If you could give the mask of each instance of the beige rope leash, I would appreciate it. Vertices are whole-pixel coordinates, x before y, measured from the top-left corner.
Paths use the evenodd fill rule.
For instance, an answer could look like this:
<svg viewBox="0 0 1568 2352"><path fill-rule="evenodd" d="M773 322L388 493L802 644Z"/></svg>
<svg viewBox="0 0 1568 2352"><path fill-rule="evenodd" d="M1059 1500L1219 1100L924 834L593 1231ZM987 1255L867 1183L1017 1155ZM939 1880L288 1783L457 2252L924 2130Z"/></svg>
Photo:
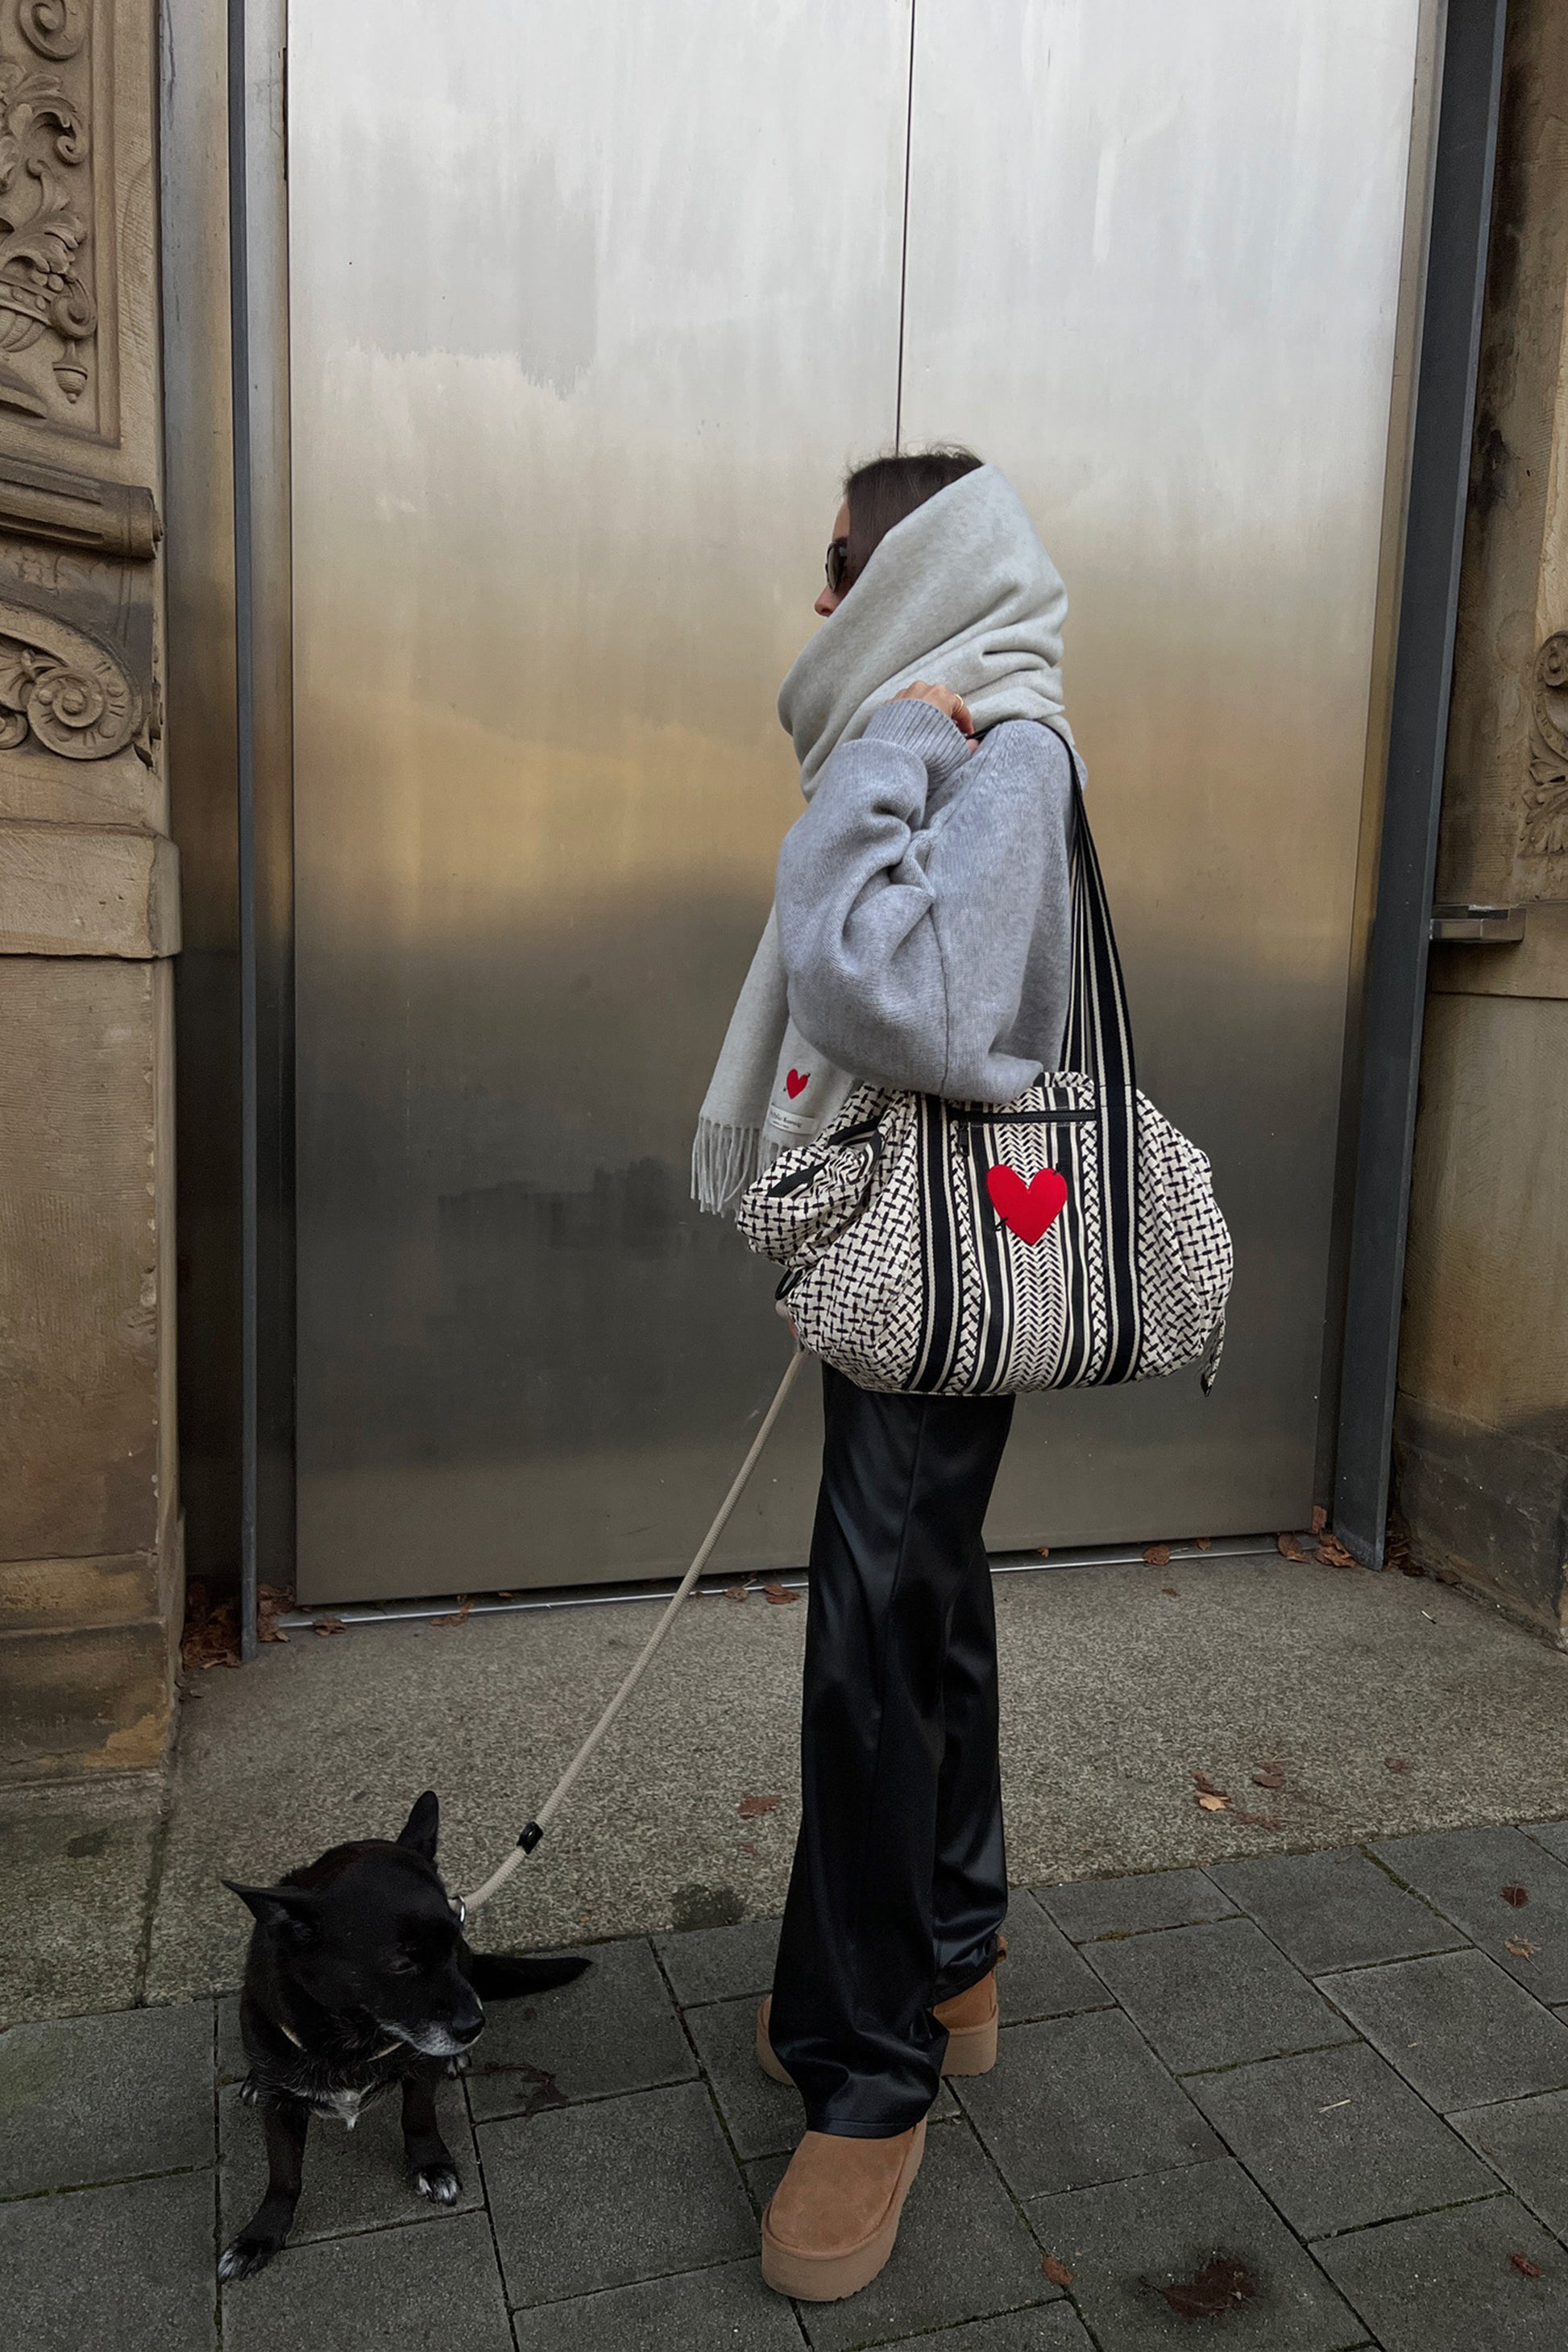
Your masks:
<svg viewBox="0 0 1568 2352"><path fill-rule="evenodd" d="M805 1351L797 1346L747 1454L700 1547L641 1653L535 1817L525 1824L512 1850L479 1888L463 1898L466 1913L473 1913L499 1891L522 1859L539 1844L547 1825L640 1679L706 1564L749 1481L805 1358Z"/></svg>

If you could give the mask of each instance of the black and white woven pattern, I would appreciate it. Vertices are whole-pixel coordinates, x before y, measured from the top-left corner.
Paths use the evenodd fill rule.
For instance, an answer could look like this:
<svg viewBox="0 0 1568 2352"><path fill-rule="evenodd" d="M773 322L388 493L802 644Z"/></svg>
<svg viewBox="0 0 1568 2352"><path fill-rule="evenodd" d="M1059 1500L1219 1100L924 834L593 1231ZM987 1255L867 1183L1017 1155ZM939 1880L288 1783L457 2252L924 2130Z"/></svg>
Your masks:
<svg viewBox="0 0 1568 2352"><path fill-rule="evenodd" d="M1203 1358L1205 1393L1218 1370L1233 1261L1229 1234L1214 1198L1207 1159L1137 1090L1125 992L1098 859L1078 793L1072 876L1072 986L1062 1069L1007 1106L970 1105L862 1086L816 1142L784 1155L742 1195L736 1220L752 1248L787 1267L780 1296L803 1344L869 1390L983 1395L1161 1377ZM1059 1177L1067 1197L1042 1233L1039 1200L1060 1197Z"/></svg>

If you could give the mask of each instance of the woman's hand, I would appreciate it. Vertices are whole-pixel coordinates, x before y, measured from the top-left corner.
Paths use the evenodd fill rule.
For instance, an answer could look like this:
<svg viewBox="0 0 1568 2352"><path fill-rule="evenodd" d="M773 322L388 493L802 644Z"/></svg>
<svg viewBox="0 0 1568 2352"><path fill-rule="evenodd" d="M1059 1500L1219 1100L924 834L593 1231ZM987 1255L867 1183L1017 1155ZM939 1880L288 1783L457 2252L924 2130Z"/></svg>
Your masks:
<svg viewBox="0 0 1568 2352"><path fill-rule="evenodd" d="M964 735L973 739L974 732L972 718L962 698L941 685L918 680L891 698L896 699L920 699L928 702L951 719Z"/></svg>

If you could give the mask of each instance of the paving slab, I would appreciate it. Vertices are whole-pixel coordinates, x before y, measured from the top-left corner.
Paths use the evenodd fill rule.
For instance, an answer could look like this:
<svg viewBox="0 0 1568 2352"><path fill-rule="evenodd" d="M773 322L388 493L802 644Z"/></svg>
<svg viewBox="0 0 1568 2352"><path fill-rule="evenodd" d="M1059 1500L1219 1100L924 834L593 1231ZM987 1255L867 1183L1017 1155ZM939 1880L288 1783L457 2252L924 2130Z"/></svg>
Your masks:
<svg viewBox="0 0 1568 2352"><path fill-rule="evenodd" d="M248 2060L245 2052L239 2025L239 1995L228 1993L214 2002L216 2026L215 2043L215 2062L216 2079L219 2086L242 2080L248 2071Z"/></svg>
<svg viewBox="0 0 1568 2352"><path fill-rule="evenodd" d="M437 2089L437 2116L462 2183L458 2200L451 2207L436 2207L412 2189L405 2171L400 2095L395 2092L363 2110L353 2132L332 2118L312 2116L307 2142L303 2189L289 2243L397 2225L445 2220L483 2204L482 2189L468 2111L458 2084L447 2080ZM219 2096L221 2232L225 2242L248 2221L266 2190L267 2168L261 2113L241 2103L237 2086L230 2085Z"/></svg>
<svg viewBox="0 0 1568 2352"><path fill-rule="evenodd" d="M1073 2272L1071 2293L1102 2352L1142 2352L1208 2342L1222 2334L1227 2352L1347 2352L1364 2342L1365 2329L1239 2166L1226 2159L1142 2179L1031 2201L1026 2210L1041 2247ZM1194 2280L1217 2253L1241 2261L1255 2290L1215 2320L1199 2322L1171 2308L1160 2290Z"/></svg>
<svg viewBox="0 0 1568 2352"><path fill-rule="evenodd" d="M1014 2315L1031 2305L1052 2303L1062 2292L1044 2276L1035 2240L965 2122L957 2120L929 2126L922 2166L907 2200L894 2252L883 2272L863 2292L842 2303L800 2305L801 2323L815 2352L848 2352L1004 2312ZM748 2178L759 2205L765 2203L785 2166L777 2157L749 2168Z"/></svg>
<svg viewBox="0 0 1568 2352"><path fill-rule="evenodd" d="M1374 2051L1360 2043L1192 2077L1185 2086L1234 2153L1292 2227L1308 2239L1498 2192L1497 2177Z"/></svg>
<svg viewBox="0 0 1568 2352"><path fill-rule="evenodd" d="M1326 2242L1315 2250L1324 2267L1372 2329L1384 2352L1560 2352L1568 2339L1568 2254L1516 2200L1505 2195L1483 2203L1390 2223ZM1541 2273L1529 2277L1512 2261L1516 2253Z"/></svg>
<svg viewBox="0 0 1568 2352"><path fill-rule="evenodd" d="M1568 2239L1568 2092L1557 2092L1457 2113L1449 2120L1468 2139L1531 2210L1561 2238Z"/></svg>
<svg viewBox="0 0 1568 2352"><path fill-rule="evenodd" d="M755 2256L746 2261L647 2282L515 2314L517 2352L799 2352L805 2340L791 2305L765 2286Z"/></svg>
<svg viewBox="0 0 1568 2352"><path fill-rule="evenodd" d="M1211 1874L1306 1976L1459 1948L1465 1939L1447 1920L1396 1885L1367 1854L1353 1847L1327 1853L1255 1857L1215 1865Z"/></svg>
<svg viewBox="0 0 1568 2352"><path fill-rule="evenodd" d="M1322 1978L1319 1985L1360 2032L1431 2105L1444 2112L1568 2087L1568 2026L1538 2003L1480 1951L1465 1950Z"/></svg>
<svg viewBox="0 0 1568 2352"><path fill-rule="evenodd" d="M209 2002L178 2008L17 2024L0 2036L0 2195L6 2196L213 2164L213 2012Z"/></svg>
<svg viewBox="0 0 1568 2352"><path fill-rule="evenodd" d="M1205 1922L1235 1914L1236 1904L1213 1877L1195 1868L1172 1871L1152 1871L1128 1877L1084 1880L1063 1885L1043 1886L1035 1890L1044 1909L1075 1943Z"/></svg>
<svg viewBox="0 0 1568 2352"><path fill-rule="evenodd" d="M772 1989L780 1924L778 1917L744 1920L731 1926L655 1937L654 1948L681 2008L747 1995L759 1997Z"/></svg>
<svg viewBox="0 0 1568 2352"><path fill-rule="evenodd" d="M1351 2039L1343 2021L1249 1920L1238 1918L1198 1927L1172 1929L1120 1941L1100 1941L1085 1948L1092 1965L1167 2064L1179 2075Z"/></svg>
<svg viewBox="0 0 1568 2352"><path fill-rule="evenodd" d="M989 2074L955 2081L959 2101L1015 2193L1026 2197L1159 2171L1223 2153L1218 2139L1184 2092L1153 2056L1128 2017L1112 2010L1003 2028L997 2065Z"/></svg>
<svg viewBox="0 0 1568 2352"><path fill-rule="evenodd" d="M904 2340L900 2352L1094 2352L1091 2340L1071 2306L1064 2301Z"/></svg>
<svg viewBox="0 0 1568 2352"><path fill-rule="evenodd" d="M591 1969L574 1982L523 2000L490 2003L483 2035L474 2049L467 2076L472 2110L477 2120L533 2111L540 2105L618 2094L692 2077L698 2067L651 1947L642 1938L593 1947Z"/></svg>
<svg viewBox="0 0 1568 2352"><path fill-rule="evenodd" d="M756 2220L704 2086L688 2084L481 2125L478 2137L510 2304L530 2306L753 2254L757 2249Z"/></svg>
<svg viewBox="0 0 1568 2352"><path fill-rule="evenodd" d="M482 2212L455 2216L445 2230L395 2228L289 2247L258 2275L222 2290L223 2352L511 2352L512 2340L489 2226Z"/></svg>
<svg viewBox="0 0 1568 2352"><path fill-rule="evenodd" d="M0 1790L0 2026L28 2019L125 2009L141 1997L148 1902L166 1790L161 1775L133 1774L119 1781Z"/></svg>
<svg viewBox="0 0 1568 2352"><path fill-rule="evenodd" d="M1544 2002L1568 2000L1568 1867L1517 1828L1498 1827L1450 1831L1381 1842L1373 1850L1394 1873L1456 1922L1475 1943Z"/></svg>
<svg viewBox="0 0 1568 2352"><path fill-rule="evenodd" d="M0 2279L4 2280L5 2337L22 2352L202 2352L216 2345L214 2268L214 2188L209 2170L0 2203Z"/></svg>
<svg viewBox="0 0 1568 2352"><path fill-rule="evenodd" d="M1523 1824L1526 1834L1543 1846L1559 1860L1568 1863L1568 1819Z"/></svg>
<svg viewBox="0 0 1568 2352"><path fill-rule="evenodd" d="M1071 1941L1028 1890L1017 1889L1012 1895L1005 1930L1009 1952L998 1973L997 1983L1002 2017L1008 2021L1023 2021L1107 2006L1111 1999L1101 1981L1074 1950Z"/></svg>

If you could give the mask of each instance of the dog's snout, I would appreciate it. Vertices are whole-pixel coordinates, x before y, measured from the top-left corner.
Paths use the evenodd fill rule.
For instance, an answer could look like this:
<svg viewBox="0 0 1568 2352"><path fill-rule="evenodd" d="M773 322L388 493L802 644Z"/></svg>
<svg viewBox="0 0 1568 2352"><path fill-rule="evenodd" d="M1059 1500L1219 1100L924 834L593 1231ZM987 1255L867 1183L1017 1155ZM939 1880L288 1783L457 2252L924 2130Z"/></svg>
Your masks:
<svg viewBox="0 0 1568 2352"><path fill-rule="evenodd" d="M460 2047L468 2047L478 2038L485 2022L482 2010L478 2010L471 2019L458 2019L452 2026L453 2038Z"/></svg>

